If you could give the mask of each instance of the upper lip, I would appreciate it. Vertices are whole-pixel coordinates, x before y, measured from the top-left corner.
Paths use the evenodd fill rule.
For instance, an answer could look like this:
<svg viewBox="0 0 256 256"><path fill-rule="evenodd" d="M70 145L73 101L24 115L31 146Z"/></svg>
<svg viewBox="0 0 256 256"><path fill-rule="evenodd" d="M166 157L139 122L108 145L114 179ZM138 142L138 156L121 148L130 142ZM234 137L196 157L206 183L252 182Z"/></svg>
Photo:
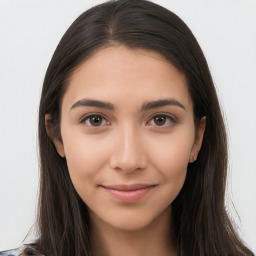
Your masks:
<svg viewBox="0 0 256 256"><path fill-rule="evenodd" d="M103 187L109 189L124 191L129 191L143 189L151 187L156 186L155 184L118 184L114 185L100 185Z"/></svg>

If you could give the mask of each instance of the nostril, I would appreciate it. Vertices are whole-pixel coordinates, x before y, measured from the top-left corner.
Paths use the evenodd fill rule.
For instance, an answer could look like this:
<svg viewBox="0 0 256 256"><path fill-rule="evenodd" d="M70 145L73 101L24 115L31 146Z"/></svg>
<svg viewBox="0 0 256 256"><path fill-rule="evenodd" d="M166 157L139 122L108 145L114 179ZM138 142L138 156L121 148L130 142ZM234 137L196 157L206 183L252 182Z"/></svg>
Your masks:
<svg viewBox="0 0 256 256"><path fill-rule="evenodd" d="M145 169L147 167L147 163L146 158L142 155L138 155L135 157L131 158L127 158L120 156L112 156L112 158L110 160L110 165L112 169L120 170L128 173L133 172L139 170Z"/></svg>
<svg viewBox="0 0 256 256"><path fill-rule="evenodd" d="M146 153L143 141L142 142L142 137L138 130L134 128L135 127L130 124L121 126L116 135L113 144L113 149L112 154L110 160L110 165L112 169L121 170L128 173L138 170L146 169L147 163Z"/></svg>

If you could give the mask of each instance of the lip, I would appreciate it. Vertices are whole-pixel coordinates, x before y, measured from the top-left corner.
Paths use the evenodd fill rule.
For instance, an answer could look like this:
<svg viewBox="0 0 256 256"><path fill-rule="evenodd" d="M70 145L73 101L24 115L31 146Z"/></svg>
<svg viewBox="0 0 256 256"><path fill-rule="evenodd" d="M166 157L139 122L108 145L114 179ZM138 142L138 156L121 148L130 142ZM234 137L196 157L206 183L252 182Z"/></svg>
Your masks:
<svg viewBox="0 0 256 256"><path fill-rule="evenodd" d="M101 185L100 187L106 192L114 198L120 201L125 202L135 202L143 198L144 197L152 190L156 187L156 185L142 184L128 184L130 185L123 184L119 184L117 185Z"/></svg>

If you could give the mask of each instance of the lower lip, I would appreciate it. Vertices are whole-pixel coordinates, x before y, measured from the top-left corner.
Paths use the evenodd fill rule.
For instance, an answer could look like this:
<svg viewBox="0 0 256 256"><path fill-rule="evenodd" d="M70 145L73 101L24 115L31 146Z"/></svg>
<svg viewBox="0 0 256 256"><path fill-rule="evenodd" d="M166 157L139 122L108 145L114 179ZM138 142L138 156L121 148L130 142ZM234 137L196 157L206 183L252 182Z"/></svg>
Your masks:
<svg viewBox="0 0 256 256"><path fill-rule="evenodd" d="M124 202L134 202L139 200L148 194L155 186L151 186L146 188L133 190L119 190L102 187L106 192L116 199L117 199Z"/></svg>

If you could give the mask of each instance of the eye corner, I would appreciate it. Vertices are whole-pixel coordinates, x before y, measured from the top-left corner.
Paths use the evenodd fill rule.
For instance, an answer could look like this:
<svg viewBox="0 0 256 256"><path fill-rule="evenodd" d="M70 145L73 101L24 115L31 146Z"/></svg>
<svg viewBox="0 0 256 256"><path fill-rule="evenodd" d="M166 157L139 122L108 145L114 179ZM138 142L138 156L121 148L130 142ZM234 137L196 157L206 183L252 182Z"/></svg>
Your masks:
<svg viewBox="0 0 256 256"><path fill-rule="evenodd" d="M173 124L174 124L178 123L178 119L173 115L165 113L159 112L161 113L156 113L150 117L149 121L145 124L150 126L150 125L154 126L158 128L167 128L173 126ZM156 121L154 121L155 118L159 118L159 117L163 118L164 124L157 125L156 123L154 124L149 124ZM169 121L169 122L167 121L168 119ZM165 123L168 122L168 124Z"/></svg>
<svg viewBox="0 0 256 256"><path fill-rule="evenodd" d="M89 128L95 128L93 129L103 128L111 125L110 121L102 114L98 113L87 113L86 115L82 116L79 120L79 124L84 125ZM90 122L90 118L96 118L100 119L100 123L95 125L92 124L92 122ZM89 123L86 122L89 120Z"/></svg>

